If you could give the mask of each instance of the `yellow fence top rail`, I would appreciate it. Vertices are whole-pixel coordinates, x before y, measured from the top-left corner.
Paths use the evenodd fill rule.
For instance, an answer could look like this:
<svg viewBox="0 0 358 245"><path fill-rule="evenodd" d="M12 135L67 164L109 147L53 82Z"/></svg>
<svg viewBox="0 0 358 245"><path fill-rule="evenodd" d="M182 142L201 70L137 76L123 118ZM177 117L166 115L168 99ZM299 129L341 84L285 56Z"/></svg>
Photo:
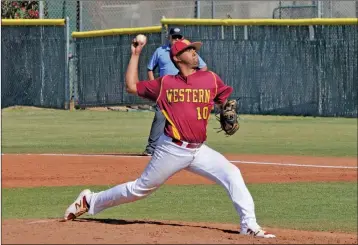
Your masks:
<svg viewBox="0 0 358 245"><path fill-rule="evenodd" d="M172 19L162 18L161 23L165 25L226 25L358 25L358 18L323 18L301 19L188 19L182 18Z"/></svg>
<svg viewBox="0 0 358 245"><path fill-rule="evenodd" d="M1 19L1 25L6 26L41 26L45 25L54 26L61 26L65 25L65 19Z"/></svg>
<svg viewBox="0 0 358 245"><path fill-rule="evenodd" d="M149 33L156 33L161 32L162 28L161 26L151 26L149 27L128 28L113 29L101 30L92 31L78 32L73 32L72 35L73 39L74 38L97 37L114 35L129 34L135 34L140 33L144 34Z"/></svg>

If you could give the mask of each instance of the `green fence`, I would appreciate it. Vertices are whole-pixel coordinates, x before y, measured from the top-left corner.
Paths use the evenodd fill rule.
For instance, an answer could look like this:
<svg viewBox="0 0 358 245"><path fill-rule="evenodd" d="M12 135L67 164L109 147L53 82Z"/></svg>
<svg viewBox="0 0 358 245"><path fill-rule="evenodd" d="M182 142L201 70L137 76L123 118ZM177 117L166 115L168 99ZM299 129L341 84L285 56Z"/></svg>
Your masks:
<svg viewBox="0 0 358 245"><path fill-rule="evenodd" d="M268 20L249 21L241 20L219 21L209 20L206 24L204 20L168 20L162 21L170 27L176 26L182 29L186 37L192 41L203 41L203 46L199 53L207 63L209 68L218 73L226 83L234 87L233 97L241 98L240 102L241 112L252 114L335 116L353 117L357 116L357 99L358 67L357 63L358 51L357 19L347 20L340 19L341 23L323 20L293 20L286 24L286 20L279 20L266 24ZM182 21L186 25L180 25Z"/></svg>
<svg viewBox="0 0 358 245"><path fill-rule="evenodd" d="M203 46L199 53L206 62L209 68L219 74L226 83L234 87L233 98L240 98L240 108L241 113L257 114L324 116L357 117L357 70L358 44L357 19L313 19L291 20L247 20L179 19L163 19L163 33L166 28L174 26L182 28L185 37L192 41L203 41ZM99 32L83 32L81 37L76 39L78 63L78 90L77 103L81 106L100 106L126 104L142 104L149 102L127 94L124 88L124 75L129 59L130 51L129 44L134 35L108 33L104 36ZM146 79L146 65L155 49L162 44L161 36L159 32L148 34L148 43L141 57L140 70L140 80Z"/></svg>
<svg viewBox="0 0 358 245"><path fill-rule="evenodd" d="M241 113L256 114L330 116L357 117L358 53L358 19L291 19L287 20L263 19L162 19L163 26L140 28L130 28L83 32L74 32L72 36L75 42L74 71L71 75L73 82L72 87L68 88L68 79L66 75L68 64L66 53L64 28L60 26L37 26L25 27L5 26L2 31L2 107L18 104L46 107L65 108L69 97L80 107L143 104L152 103L126 93L124 83L125 73L130 56L130 42L138 32L148 36L148 43L141 57L139 75L141 80L147 79L147 64L154 50L164 43L163 35L168 28L174 26L181 27L186 38L192 41L203 41L203 46L199 53L206 62L209 68L219 74L226 83L234 87L233 98L240 98Z"/></svg>
<svg viewBox="0 0 358 245"><path fill-rule="evenodd" d="M59 108L67 108L69 99L67 66L66 47L66 27L64 19L52 20L20 20L2 20L1 37L1 59L2 63L1 76L1 86L2 108L17 105L36 106L40 107Z"/></svg>
<svg viewBox="0 0 358 245"><path fill-rule="evenodd" d="M76 38L76 42L77 84L74 89L74 97L75 103L78 107L99 106L119 105L140 104L144 104L153 103L138 97L128 94L125 89L125 74L131 53L130 46L131 41L139 33L143 33L147 35L148 41L146 47L143 51L139 67L139 76L141 80L147 79L147 64L151 55L161 43L161 26L153 26L155 27L139 28L118 29L103 31L81 32L74 32L72 36Z"/></svg>

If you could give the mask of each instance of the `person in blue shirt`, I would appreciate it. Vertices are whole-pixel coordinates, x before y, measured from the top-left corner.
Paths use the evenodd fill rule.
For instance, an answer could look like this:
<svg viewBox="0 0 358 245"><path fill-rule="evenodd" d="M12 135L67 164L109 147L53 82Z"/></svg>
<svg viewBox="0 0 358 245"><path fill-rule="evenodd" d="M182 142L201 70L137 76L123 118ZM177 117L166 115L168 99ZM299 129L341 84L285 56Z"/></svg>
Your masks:
<svg viewBox="0 0 358 245"><path fill-rule="evenodd" d="M168 43L156 49L149 62L147 67L148 69L148 76L149 80L154 80L154 72L155 68L159 68L160 77L166 75L175 75L179 73L178 69L174 65L170 58L170 48L176 41L184 39L184 37L181 32L180 28L171 28L168 35ZM153 155L157 142L161 134L163 134L166 121L166 119L158 107L159 106L155 106L155 115L153 120L147 145L143 155L149 156ZM207 70L207 65L199 55L199 64L198 69L205 71Z"/></svg>

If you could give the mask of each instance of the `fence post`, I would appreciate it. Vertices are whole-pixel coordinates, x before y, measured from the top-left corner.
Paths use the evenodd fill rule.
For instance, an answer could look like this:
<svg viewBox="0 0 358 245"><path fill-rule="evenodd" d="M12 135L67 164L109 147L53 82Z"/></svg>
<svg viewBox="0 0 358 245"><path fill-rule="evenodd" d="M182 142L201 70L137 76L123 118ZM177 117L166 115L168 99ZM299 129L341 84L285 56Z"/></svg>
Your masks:
<svg viewBox="0 0 358 245"><path fill-rule="evenodd" d="M80 26L79 24L80 28L80 31L83 31L84 30L83 25L83 3L81 0L79 6L80 4L80 11L79 15L80 21Z"/></svg>
<svg viewBox="0 0 358 245"><path fill-rule="evenodd" d="M78 96L76 95L77 93L77 81L78 77L77 72L77 63L76 48L76 44L74 39L70 39L71 55L69 58L69 76L70 94L69 102L70 104L69 109L72 110L76 107L75 106L76 100Z"/></svg>
<svg viewBox="0 0 358 245"><path fill-rule="evenodd" d="M83 31L83 22L82 20L83 16L82 11L83 8L82 1L77 1L76 8L76 27L77 31Z"/></svg>
<svg viewBox="0 0 358 245"><path fill-rule="evenodd" d="M164 45L166 41L167 37L167 31L168 33L167 26L164 24L160 24L162 25L161 34L161 41L162 45ZM165 19L165 16L162 16L162 19Z"/></svg>
<svg viewBox="0 0 358 245"><path fill-rule="evenodd" d="M42 19L44 18L44 5L43 1L40 1L39 4L39 18Z"/></svg>
<svg viewBox="0 0 358 245"><path fill-rule="evenodd" d="M308 26L309 30L309 37L310 41L314 41L315 37L314 27L311 25Z"/></svg>
<svg viewBox="0 0 358 245"><path fill-rule="evenodd" d="M282 1L279 1L279 19L283 18L282 17L282 7L281 9L282 5Z"/></svg>
<svg viewBox="0 0 358 245"><path fill-rule="evenodd" d="M322 65L321 58L318 52L318 71L317 75L318 95L318 116L322 116L323 114L323 103L324 97L323 93L325 93L321 90L323 90L322 81Z"/></svg>
<svg viewBox="0 0 358 245"><path fill-rule="evenodd" d="M318 1L317 4L317 12L318 10L317 16L318 18L322 18L322 13L323 15L322 10L322 1Z"/></svg>
<svg viewBox="0 0 358 245"><path fill-rule="evenodd" d="M329 15L330 13L329 17L332 18L333 18L333 5L332 0L330 0L329 3ZM358 7L358 3L356 0L357 7ZM358 12L358 8L357 9ZM358 15L357 16L358 18Z"/></svg>
<svg viewBox="0 0 358 245"><path fill-rule="evenodd" d="M62 18L66 19L67 6L66 1L63 1L62 12Z"/></svg>
<svg viewBox="0 0 358 245"><path fill-rule="evenodd" d="M248 27L246 24L244 27L244 40L248 40Z"/></svg>
<svg viewBox="0 0 358 245"><path fill-rule="evenodd" d="M44 40L44 26L41 26L40 37L40 44L41 50L40 50L41 70L41 76L40 74L41 80L40 98L40 105L43 106L44 102L43 89L45 85L45 69L44 58L46 54L45 55Z"/></svg>
<svg viewBox="0 0 358 245"><path fill-rule="evenodd" d="M195 1L196 10L195 8L196 12L195 10L195 16L196 18L200 18L200 1L199 0Z"/></svg>
<svg viewBox="0 0 358 245"><path fill-rule="evenodd" d="M65 94L65 104L64 106L66 110L69 109L70 91L69 87L70 89L69 68L69 59L70 41L70 33L69 22L69 18L68 15L65 19L65 29L64 27L66 41L65 52Z"/></svg>
<svg viewBox="0 0 358 245"><path fill-rule="evenodd" d="M315 35L315 31L314 26L310 25L309 28L309 33L311 42L316 40L316 45L317 49L316 56L318 60L317 61L317 89L318 93L317 100L318 100L317 107L317 116L322 116L323 114L324 95L322 83L323 78L322 76L323 72L322 65L321 54L320 56L321 51L320 49L321 41L316 39Z"/></svg>
<svg viewBox="0 0 358 245"><path fill-rule="evenodd" d="M212 3L212 10L211 8L212 12L212 19L216 18L215 17L215 5L213 0Z"/></svg>

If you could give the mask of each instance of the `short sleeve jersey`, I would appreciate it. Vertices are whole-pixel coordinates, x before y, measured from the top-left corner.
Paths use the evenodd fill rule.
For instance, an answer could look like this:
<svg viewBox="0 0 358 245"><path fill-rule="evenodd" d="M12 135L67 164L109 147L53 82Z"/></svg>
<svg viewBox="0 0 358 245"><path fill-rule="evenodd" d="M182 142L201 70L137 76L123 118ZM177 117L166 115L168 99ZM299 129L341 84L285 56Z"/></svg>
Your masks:
<svg viewBox="0 0 358 245"><path fill-rule="evenodd" d="M142 97L156 102L166 119L166 123L164 133L168 136L173 138L191 143L202 143L207 139L206 130L210 113L213 108L215 103L221 104L229 97L233 90L232 87L225 85L219 76L213 72L209 71L198 71L186 77L179 75L167 75L153 80L137 82L137 94Z"/></svg>

